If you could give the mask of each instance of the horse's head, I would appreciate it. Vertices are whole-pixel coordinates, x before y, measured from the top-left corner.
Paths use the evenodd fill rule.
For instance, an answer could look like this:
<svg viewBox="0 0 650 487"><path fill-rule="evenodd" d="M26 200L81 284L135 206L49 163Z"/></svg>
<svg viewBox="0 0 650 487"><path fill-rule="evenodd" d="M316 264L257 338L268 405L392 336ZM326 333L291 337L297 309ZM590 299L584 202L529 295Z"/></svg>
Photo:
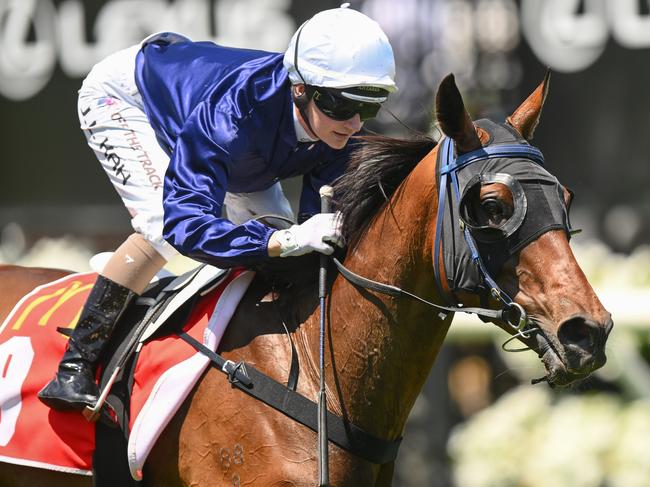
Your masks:
<svg viewBox="0 0 650 487"><path fill-rule="evenodd" d="M450 140L447 144L457 157L470 153L478 155L477 160L456 171L458 193L455 202L457 214L452 220L460 220L475 242L486 273L496 279L496 289L502 288L528 314L528 333L520 337L523 341L537 350L547 370L547 379L551 384L566 385L585 377L605 363L605 342L613 324L609 313L603 307L578 264L569 245L570 229L568 211L572 195L541 164L541 152L537 157L528 142L533 136L548 89L549 75L523 104L502 124L484 120L472 122L466 110L452 75L442 81L436 99L437 118L441 129ZM493 151L500 146L508 146L514 151L506 157L481 158L479 149ZM476 288L492 286L481 271L477 269ZM463 292L474 287L466 282L453 287L468 299ZM521 145L521 155L516 154Z"/></svg>

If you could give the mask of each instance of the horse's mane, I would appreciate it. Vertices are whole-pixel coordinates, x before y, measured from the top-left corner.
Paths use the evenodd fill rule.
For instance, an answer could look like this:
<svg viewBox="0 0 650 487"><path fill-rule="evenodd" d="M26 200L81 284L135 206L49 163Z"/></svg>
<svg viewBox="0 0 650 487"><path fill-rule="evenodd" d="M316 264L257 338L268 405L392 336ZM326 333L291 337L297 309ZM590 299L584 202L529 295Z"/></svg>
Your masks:
<svg viewBox="0 0 650 487"><path fill-rule="evenodd" d="M344 239L348 245L353 245L363 234L379 209L391 196L400 184L413 169L437 144L434 140L423 135L417 135L410 139L403 139L374 135L355 137L358 146L352 153L345 173L333 183L335 208L342 213ZM319 253L313 253L302 256L286 259L271 259L254 267L284 296L288 296L286 291L291 289L295 291L313 286L317 282ZM339 251L338 258L343 259L343 251Z"/></svg>
<svg viewBox="0 0 650 487"><path fill-rule="evenodd" d="M413 169L437 144L434 140L424 135L418 135L410 139L405 139L376 135L355 137L359 144L352 154L345 172L334 184L334 201L336 209L341 212L343 224L343 235L349 246L355 244L366 230L372 218L383 204L387 202L396 189Z"/></svg>

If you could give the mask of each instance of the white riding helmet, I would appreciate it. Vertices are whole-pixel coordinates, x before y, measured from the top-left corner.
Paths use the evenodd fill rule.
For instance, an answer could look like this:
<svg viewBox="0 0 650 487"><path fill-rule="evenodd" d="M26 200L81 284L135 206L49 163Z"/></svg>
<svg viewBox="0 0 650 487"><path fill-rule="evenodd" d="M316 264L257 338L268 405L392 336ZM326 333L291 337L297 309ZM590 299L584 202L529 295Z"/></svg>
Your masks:
<svg viewBox="0 0 650 487"><path fill-rule="evenodd" d="M367 16L344 5L342 7L319 12L301 26L293 36L284 57L284 65L288 72L292 84L300 84L339 89L352 87L365 89L371 92L374 87L391 92L398 90L395 82L395 62L392 48L387 37L378 24Z"/></svg>

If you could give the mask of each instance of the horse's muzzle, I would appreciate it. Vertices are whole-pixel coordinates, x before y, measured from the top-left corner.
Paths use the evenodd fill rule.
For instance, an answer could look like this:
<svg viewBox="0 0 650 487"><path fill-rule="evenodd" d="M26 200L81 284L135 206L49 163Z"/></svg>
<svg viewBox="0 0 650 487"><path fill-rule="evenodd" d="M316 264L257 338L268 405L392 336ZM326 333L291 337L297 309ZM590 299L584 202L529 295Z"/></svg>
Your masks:
<svg viewBox="0 0 650 487"><path fill-rule="evenodd" d="M593 372L604 365L606 361L605 344L613 324L610 316L604 324L599 324L584 315L575 315L562 322L558 328L557 335L557 340L549 340L540 334L538 341L541 357L547 369L549 382L559 386L565 386L585 378Z"/></svg>

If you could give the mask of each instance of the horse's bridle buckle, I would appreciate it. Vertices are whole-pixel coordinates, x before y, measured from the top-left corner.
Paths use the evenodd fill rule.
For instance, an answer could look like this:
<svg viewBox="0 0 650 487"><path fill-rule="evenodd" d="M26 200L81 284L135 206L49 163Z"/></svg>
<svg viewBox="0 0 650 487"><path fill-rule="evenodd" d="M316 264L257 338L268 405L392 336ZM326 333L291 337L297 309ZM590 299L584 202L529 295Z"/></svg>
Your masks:
<svg viewBox="0 0 650 487"><path fill-rule="evenodd" d="M236 382L239 382L248 387L252 386L252 382L248 375L246 370L245 363L242 361L236 363L230 360L226 360L222 367L222 371L226 373L228 378L228 381L232 384Z"/></svg>

